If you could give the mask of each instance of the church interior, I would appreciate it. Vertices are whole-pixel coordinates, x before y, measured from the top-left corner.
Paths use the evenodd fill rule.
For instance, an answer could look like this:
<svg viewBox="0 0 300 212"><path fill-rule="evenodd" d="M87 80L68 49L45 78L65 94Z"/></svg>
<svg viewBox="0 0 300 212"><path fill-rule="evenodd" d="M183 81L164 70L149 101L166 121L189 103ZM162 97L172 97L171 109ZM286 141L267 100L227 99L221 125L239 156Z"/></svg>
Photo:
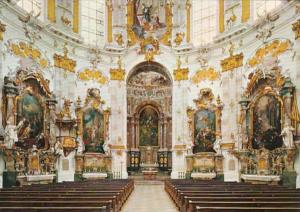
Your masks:
<svg viewBox="0 0 300 212"><path fill-rule="evenodd" d="M46 211L58 212L79 211L133 212L162 211L167 212L222 211L300 211L300 0L0 0L0 211L10 212L23 211L29 212Z"/></svg>

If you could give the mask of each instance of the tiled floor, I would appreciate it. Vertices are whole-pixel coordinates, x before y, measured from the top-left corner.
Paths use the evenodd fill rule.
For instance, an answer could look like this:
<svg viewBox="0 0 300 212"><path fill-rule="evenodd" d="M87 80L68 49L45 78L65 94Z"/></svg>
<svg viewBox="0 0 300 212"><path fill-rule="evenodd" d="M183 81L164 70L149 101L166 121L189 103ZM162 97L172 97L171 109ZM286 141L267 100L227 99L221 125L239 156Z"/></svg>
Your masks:
<svg viewBox="0 0 300 212"><path fill-rule="evenodd" d="M123 208L122 212L178 212L178 211L175 205L166 192L165 192L163 183L148 184L148 183L143 184L141 183L137 183L139 184L135 184L135 188L133 192L125 204Z"/></svg>

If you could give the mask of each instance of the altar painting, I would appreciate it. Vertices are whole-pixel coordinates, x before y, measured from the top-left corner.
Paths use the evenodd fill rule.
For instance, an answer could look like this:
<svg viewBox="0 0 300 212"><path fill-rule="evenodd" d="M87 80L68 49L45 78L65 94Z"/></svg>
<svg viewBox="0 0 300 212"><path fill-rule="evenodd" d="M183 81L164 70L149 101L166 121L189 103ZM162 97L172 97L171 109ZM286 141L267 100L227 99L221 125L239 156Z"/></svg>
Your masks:
<svg viewBox="0 0 300 212"><path fill-rule="evenodd" d="M282 137L280 136L281 132L281 105L279 101L275 97L271 95L266 95L261 97L256 103L254 107L253 114L253 141L252 145L254 149L259 149L264 147L265 148L271 150L282 146Z"/></svg>
<svg viewBox="0 0 300 212"><path fill-rule="evenodd" d="M42 136L43 128L43 109L40 103L36 97L34 95L25 93L19 100L18 103L17 121L18 125L19 132L18 130L18 136L19 140L23 141L33 139L37 139L37 140Z"/></svg>
<svg viewBox="0 0 300 212"><path fill-rule="evenodd" d="M134 3L134 25L131 27L134 29L132 29L139 38L144 38L149 36L146 35L154 34L157 39L161 39L163 35L165 32L166 27L165 20L165 1L140 0L135 0Z"/></svg>
<svg viewBox="0 0 300 212"><path fill-rule="evenodd" d="M158 115L156 111L154 109L150 108L146 108L141 112L140 117L139 125L140 129L140 146L158 146Z"/></svg>
<svg viewBox="0 0 300 212"><path fill-rule="evenodd" d="M85 110L83 117L83 143L84 141L86 151L91 152L97 152L104 153L103 147L104 139L104 115L99 111L93 108L92 108Z"/></svg>
<svg viewBox="0 0 300 212"><path fill-rule="evenodd" d="M194 132L195 140L194 153L201 152L214 152L213 148L213 144L216 138L215 133L216 127L215 122L216 124L216 119L215 114L214 112L207 109L202 109L198 111L197 111L194 116Z"/></svg>

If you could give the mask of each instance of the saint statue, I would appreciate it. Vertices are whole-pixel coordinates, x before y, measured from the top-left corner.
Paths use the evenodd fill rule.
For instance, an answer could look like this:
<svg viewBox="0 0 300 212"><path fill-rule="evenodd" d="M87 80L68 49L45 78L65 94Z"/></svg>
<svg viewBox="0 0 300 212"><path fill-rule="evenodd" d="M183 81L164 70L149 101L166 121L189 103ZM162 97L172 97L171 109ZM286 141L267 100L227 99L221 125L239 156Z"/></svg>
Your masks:
<svg viewBox="0 0 300 212"><path fill-rule="evenodd" d="M221 143L222 139L218 136L213 145L213 149L214 149L217 155L221 155L222 154L221 151Z"/></svg>
<svg viewBox="0 0 300 212"><path fill-rule="evenodd" d="M77 150L77 154L81 155L83 153L84 149L85 149L84 144L81 138L78 138L77 141L77 146L78 144Z"/></svg>
<svg viewBox="0 0 300 212"><path fill-rule="evenodd" d="M285 146L287 149L291 149L294 148L293 132L295 129L291 126L290 126L287 124L286 123L281 133L281 135L283 138L283 142Z"/></svg>
<svg viewBox="0 0 300 212"><path fill-rule="evenodd" d="M18 140L18 130L22 127L24 122L25 122L25 119L21 120L18 125L18 126L13 125L12 122L11 118L9 118L7 122L7 123L4 134L4 143L7 148L11 149L13 146Z"/></svg>

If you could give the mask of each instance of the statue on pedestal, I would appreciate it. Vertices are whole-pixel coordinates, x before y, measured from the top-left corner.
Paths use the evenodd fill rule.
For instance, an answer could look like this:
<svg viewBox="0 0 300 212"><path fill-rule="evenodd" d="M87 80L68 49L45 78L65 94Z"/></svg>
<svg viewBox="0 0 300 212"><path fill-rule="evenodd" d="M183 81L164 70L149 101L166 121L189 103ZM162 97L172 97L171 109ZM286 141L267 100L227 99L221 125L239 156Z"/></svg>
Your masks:
<svg viewBox="0 0 300 212"><path fill-rule="evenodd" d="M25 121L25 119L21 120L18 125L18 126L13 125L12 118L9 118L7 122L7 124L5 128L4 137L4 143L6 147L6 148L10 149L13 148L14 144L18 141L18 133L19 129L23 126L23 124Z"/></svg>
<svg viewBox="0 0 300 212"><path fill-rule="evenodd" d="M217 155L221 155L222 154L221 151L222 153L221 149L221 145L222 139L219 137L218 136L213 145L213 149L214 149Z"/></svg>
<svg viewBox="0 0 300 212"><path fill-rule="evenodd" d="M283 138L283 142L285 146L287 149L291 149L294 148L293 132L295 129L291 126L290 126L287 124L286 123L281 133L281 135Z"/></svg>

